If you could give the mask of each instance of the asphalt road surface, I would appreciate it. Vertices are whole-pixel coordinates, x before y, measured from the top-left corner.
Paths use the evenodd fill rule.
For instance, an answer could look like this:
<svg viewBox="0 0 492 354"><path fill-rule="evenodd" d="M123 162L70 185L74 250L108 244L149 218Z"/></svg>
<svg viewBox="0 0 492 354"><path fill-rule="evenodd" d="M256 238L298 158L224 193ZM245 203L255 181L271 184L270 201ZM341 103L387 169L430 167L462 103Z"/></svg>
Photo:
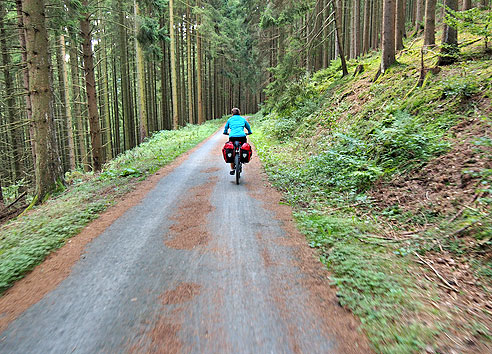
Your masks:
<svg viewBox="0 0 492 354"><path fill-rule="evenodd" d="M311 270L318 263L307 246L291 239L289 221L278 216L278 201L267 196L274 192L262 181L258 159L245 166L240 185L236 185L220 155L220 149L226 137L218 133L189 155L187 159L159 181L140 203L129 210L86 247L84 254L61 284L12 322L0 336L0 353L118 353L122 352L261 353L288 353L367 352L366 344L357 331L355 322L337 305L325 273ZM313 258L311 266L304 264L307 256Z"/></svg>

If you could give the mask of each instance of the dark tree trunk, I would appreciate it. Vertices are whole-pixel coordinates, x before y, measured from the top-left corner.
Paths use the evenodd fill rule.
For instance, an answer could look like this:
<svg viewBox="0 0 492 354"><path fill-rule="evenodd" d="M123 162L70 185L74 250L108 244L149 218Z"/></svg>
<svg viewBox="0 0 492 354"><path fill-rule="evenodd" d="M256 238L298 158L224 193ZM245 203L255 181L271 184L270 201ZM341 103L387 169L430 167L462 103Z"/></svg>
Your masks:
<svg viewBox="0 0 492 354"><path fill-rule="evenodd" d="M443 33L442 44L440 55L437 65L449 65L453 63L457 60L458 49L457 36L457 30L454 28L444 23ZM454 11L458 10L458 0L445 0L445 7L448 12L448 8Z"/></svg>
<svg viewBox="0 0 492 354"><path fill-rule="evenodd" d="M396 0L395 21L395 50L399 50L403 49L403 42L405 27L405 0Z"/></svg>
<svg viewBox="0 0 492 354"><path fill-rule="evenodd" d="M11 58L8 52L7 37L4 20L5 19L7 12L2 2L0 5L0 46L4 78L5 89L3 91L5 94L5 102L7 107L8 125L10 126L13 157L13 180L15 181L22 178L22 172L23 170L21 162L23 154L22 143L21 129L15 126L18 124L19 118L15 108L15 99L14 88L13 71Z"/></svg>
<svg viewBox="0 0 492 354"><path fill-rule="evenodd" d="M83 60L85 76L86 90L88 105L88 110L90 131L93 166L93 171L100 171L103 163L102 143L101 138L101 132L97 102L96 87L96 83L94 71L94 63L92 47L92 42L90 24L90 13L84 13L80 21L81 33L83 41ZM88 0L83 0L82 3L86 8L88 5Z"/></svg>
<svg viewBox="0 0 492 354"><path fill-rule="evenodd" d="M426 0L425 15L424 41L424 45L429 46L435 46L435 20L436 0Z"/></svg>
<svg viewBox="0 0 492 354"><path fill-rule="evenodd" d="M383 15L382 38L382 52L381 73L383 73L396 61L395 54L395 4L394 0L384 0L383 5Z"/></svg>
<svg viewBox="0 0 492 354"><path fill-rule="evenodd" d="M34 142L36 154L35 170L36 184L36 194L37 202L42 202L45 196L54 190L58 181L62 179L61 162L57 151L56 134L54 127L52 99L52 88L50 80L50 63L48 50L49 46L48 35L45 24L45 9L44 0L26 0L22 3L23 13L23 21L26 32L26 42L27 64L29 75L29 94L32 106L32 118L34 126Z"/></svg>
<svg viewBox="0 0 492 354"><path fill-rule="evenodd" d="M348 75L348 71L345 58L344 52L344 48L342 43L341 34L340 24L341 22L341 2L340 0L336 0L333 4L335 13L335 25L336 29L337 45L338 51L341 59L342 67L342 76Z"/></svg>

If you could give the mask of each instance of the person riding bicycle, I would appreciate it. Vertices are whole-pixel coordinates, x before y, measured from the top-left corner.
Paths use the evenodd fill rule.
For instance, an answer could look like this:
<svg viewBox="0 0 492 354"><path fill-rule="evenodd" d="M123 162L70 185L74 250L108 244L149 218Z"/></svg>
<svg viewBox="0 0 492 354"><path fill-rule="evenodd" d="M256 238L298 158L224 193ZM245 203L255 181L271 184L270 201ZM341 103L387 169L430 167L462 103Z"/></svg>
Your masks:
<svg viewBox="0 0 492 354"><path fill-rule="evenodd" d="M223 134L228 134L228 130L230 129L229 137L229 141L233 142L236 141L240 141L242 144L247 142L246 133L245 135L244 128L247 128L248 134L252 134L251 128L249 124L246 119L240 116L240 110L237 108L232 108L232 117L228 119L228 120L225 126ZM230 174L234 176L235 170L234 163L231 163L231 169Z"/></svg>

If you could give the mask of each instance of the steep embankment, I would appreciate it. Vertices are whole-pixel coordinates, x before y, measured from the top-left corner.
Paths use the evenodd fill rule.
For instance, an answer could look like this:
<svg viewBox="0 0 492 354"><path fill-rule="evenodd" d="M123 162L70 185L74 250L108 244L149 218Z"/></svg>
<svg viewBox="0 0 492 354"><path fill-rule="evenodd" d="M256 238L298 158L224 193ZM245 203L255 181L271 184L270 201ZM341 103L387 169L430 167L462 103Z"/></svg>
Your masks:
<svg viewBox="0 0 492 354"><path fill-rule="evenodd" d="M421 71L419 56L422 42L414 41L398 57L398 63L383 76L374 81L380 60L376 53L351 64L352 73L357 64L364 64L365 73L340 79L336 62L332 67L287 85L283 93L255 119L255 145L271 179L284 193L286 201L297 207L297 219L311 246L319 249L322 261L332 270L333 284L337 286L340 304L349 308L360 317L375 349L385 352L409 352L427 350L431 352L483 352L491 350L492 309L491 296L492 284L490 195L492 142L491 137L492 57L483 50L482 43L469 44L472 40L463 43L460 61L451 66L429 71L419 86ZM424 59L427 68L435 63L435 53L429 52Z"/></svg>

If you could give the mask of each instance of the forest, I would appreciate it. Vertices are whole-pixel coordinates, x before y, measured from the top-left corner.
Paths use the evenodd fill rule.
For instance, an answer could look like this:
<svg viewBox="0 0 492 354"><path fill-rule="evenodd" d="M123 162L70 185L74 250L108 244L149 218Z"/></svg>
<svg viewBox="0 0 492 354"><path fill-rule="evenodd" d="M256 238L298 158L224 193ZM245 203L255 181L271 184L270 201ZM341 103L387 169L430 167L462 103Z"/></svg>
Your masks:
<svg viewBox="0 0 492 354"><path fill-rule="evenodd" d="M161 212L176 222L216 223L210 201L225 190L236 199L249 195L268 204L272 186L282 194L263 215L274 214L283 223L294 222L303 243L330 272L327 277L312 272L301 250L297 255L306 263L299 266L319 291L314 297L347 310L357 319L344 333L362 333L369 341L353 352L409 353L488 352L492 347L492 217L492 141L490 136L492 85L492 0L0 0L0 293L1 331L15 317L3 308L15 291L15 284L77 236L132 193L149 191L147 184L165 175L215 136L237 106L253 127L254 160L262 167L245 166L243 185L230 192L215 159L211 152L194 173L218 173L195 191L199 178L183 174L178 177L192 186L193 198L171 200ZM285 244L276 244L268 254L262 224L254 218L241 228L253 232L239 253L265 248L258 256L269 270L280 265L273 258ZM189 234L202 236L193 251L220 237L202 232L192 225ZM183 186L171 183L160 199L182 191ZM323 303L314 317L322 319L328 306ZM135 231L151 221L135 220ZM283 205L291 208L287 217L278 211ZM223 199L227 210L241 210ZM275 273L273 278L289 279L289 274ZM178 243L166 240L166 252ZM286 351L300 349L289 341ZM307 340L315 350L321 342ZM187 296L199 289L190 285ZM218 180L221 188L210 191ZM180 258L169 269L184 262Z"/></svg>
<svg viewBox="0 0 492 354"><path fill-rule="evenodd" d="M1 68L0 145L1 156L0 166L1 201L6 205L18 198L39 201L63 182L66 171L100 171L105 162L134 147L160 129L177 129L187 124L196 124L228 114L231 106L240 106L244 112L255 113L266 98L274 99L288 81L327 67L337 58L342 58L342 70L346 73L345 59L356 58L374 49L383 48L382 72L393 60L395 50L403 49L403 39L425 29L425 46L435 45L435 23L445 19L445 6L458 11L458 1L442 3L421 0L399 1L306 1L299 3L284 1L139 1L4 1L0 5ZM487 6L486 0L473 4L468 0L459 3L460 10ZM385 30L390 32L391 41L384 41Z"/></svg>

